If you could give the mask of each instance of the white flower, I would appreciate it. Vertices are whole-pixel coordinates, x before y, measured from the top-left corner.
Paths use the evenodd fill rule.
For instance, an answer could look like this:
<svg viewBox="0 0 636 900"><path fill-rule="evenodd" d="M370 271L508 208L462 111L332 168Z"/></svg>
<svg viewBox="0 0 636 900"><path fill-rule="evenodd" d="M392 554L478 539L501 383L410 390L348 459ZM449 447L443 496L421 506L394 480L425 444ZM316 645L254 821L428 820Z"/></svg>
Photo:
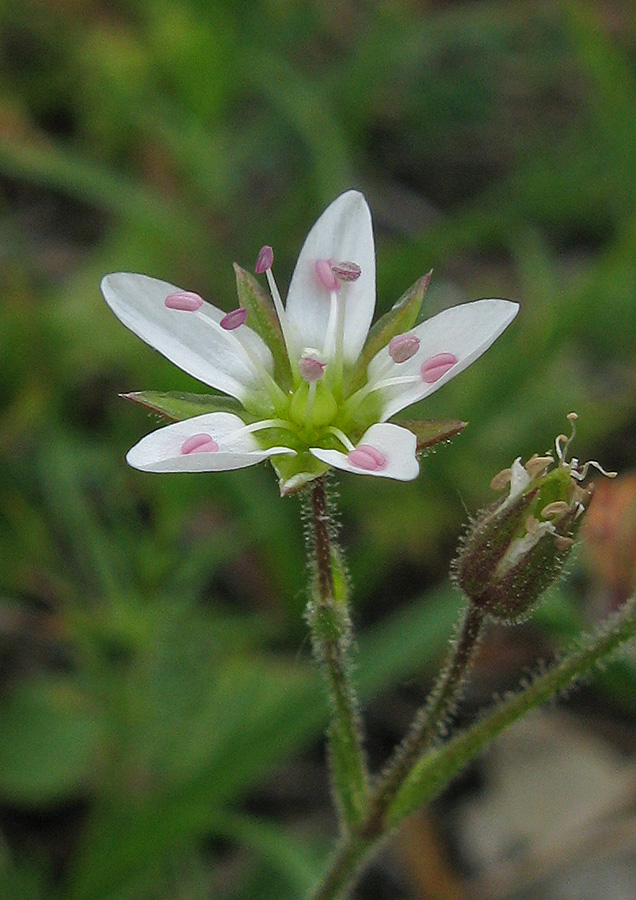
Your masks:
<svg viewBox="0 0 636 900"><path fill-rule="evenodd" d="M395 413L429 395L467 367L488 348L514 318L519 305L505 300L485 299L451 308L420 324L415 325L428 279L422 279L369 331L375 308L375 253L370 211L363 195L349 190L327 208L309 233L296 265L284 306L271 271L272 249L261 250L256 271L267 276L276 314L253 278L237 267L240 307L227 315L193 293L148 276L125 273L106 275L101 286L105 299L122 323L186 372L229 397L184 395L131 394L134 399L179 420L144 437L127 455L128 462L140 470L161 472L219 471L245 467L270 458L279 475L282 493L288 493L331 468L407 481L418 476L417 437L405 427L387 422Z"/></svg>

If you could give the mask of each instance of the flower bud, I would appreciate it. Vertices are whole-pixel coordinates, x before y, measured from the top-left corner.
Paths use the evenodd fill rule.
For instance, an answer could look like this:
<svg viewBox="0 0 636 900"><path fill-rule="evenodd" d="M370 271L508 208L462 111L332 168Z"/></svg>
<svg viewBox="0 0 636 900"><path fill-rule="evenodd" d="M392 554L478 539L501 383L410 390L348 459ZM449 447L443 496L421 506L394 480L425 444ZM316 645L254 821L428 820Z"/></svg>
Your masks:
<svg viewBox="0 0 636 900"><path fill-rule="evenodd" d="M569 440L560 434L555 443L556 456L534 456L523 466L519 457L511 467L493 478L493 488L500 488L509 483L510 487L508 496L477 516L469 529L454 566L455 579L472 603L496 620L509 623L521 620L530 612L546 589L561 573L593 493L593 484L584 490L579 484L592 464L612 478L615 473L606 473L595 462L579 467L578 460L566 461L565 454L575 433L574 426Z"/></svg>

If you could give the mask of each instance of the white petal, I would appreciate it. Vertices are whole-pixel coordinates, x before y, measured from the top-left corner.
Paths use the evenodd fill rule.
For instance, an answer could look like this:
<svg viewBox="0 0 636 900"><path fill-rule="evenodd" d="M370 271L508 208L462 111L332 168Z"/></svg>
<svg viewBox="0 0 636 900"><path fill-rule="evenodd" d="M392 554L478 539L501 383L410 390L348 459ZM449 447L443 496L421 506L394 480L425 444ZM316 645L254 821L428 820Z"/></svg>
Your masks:
<svg viewBox="0 0 636 900"><path fill-rule="evenodd" d="M356 281L342 284L338 297L345 303L343 349L345 361L351 364L360 353L368 332L375 308L375 251L370 210L363 195L355 191L348 191L336 199L324 212L311 229L301 251L292 277L286 304L287 314L299 343L298 352L304 347L323 347L329 318L330 304L329 293L319 281L315 271L316 260L347 261L357 263L362 273Z"/></svg>
<svg viewBox="0 0 636 900"><path fill-rule="evenodd" d="M250 393L258 389L261 378L246 349L270 372L273 365L270 351L258 335L245 325L233 331L228 331L215 327L226 313L206 302L195 312L166 308L164 301L168 295L180 289L168 282L142 275L127 273L113 273L102 278L101 289L107 303L124 325L182 369L206 384L242 400Z"/></svg>
<svg viewBox="0 0 636 900"><path fill-rule="evenodd" d="M407 429L391 423L379 423L371 426L360 439L357 446L366 445L378 450L386 458L386 464L383 468L374 470L365 470L351 463L347 454L336 450L329 450L318 448L311 448L311 452L315 457L331 466L356 474L370 475L408 481L416 478L419 473L419 466L416 456L416 436Z"/></svg>
<svg viewBox="0 0 636 900"><path fill-rule="evenodd" d="M280 454L296 455L294 450L280 446L263 449L239 417L230 413L218 412L195 417L163 427L142 438L127 454L127 461L133 467L148 472L181 472L220 471L244 468L258 463L272 456ZM215 452L192 452L184 454L181 449L186 440L200 434L208 434L220 448Z"/></svg>
<svg viewBox="0 0 636 900"><path fill-rule="evenodd" d="M521 462L521 457L517 457L513 463L511 469L510 492L509 491L508 503L520 496L532 480L529 474Z"/></svg>
<svg viewBox="0 0 636 900"><path fill-rule="evenodd" d="M492 345L496 339L514 319L519 309L518 303L499 299L483 299L447 309L409 331L420 339L420 346L417 353L405 363L394 363L389 356L387 347L383 348L373 359L368 368L368 377L370 382L386 378L406 376L417 376L416 381L410 384L398 384L386 387L381 390L384 406L381 418L385 421L402 409L422 399L435 391L465 369ZM420 376L421 365L427 360L441 353L452 353L458 361L434 383L425 383Z"/></svg>

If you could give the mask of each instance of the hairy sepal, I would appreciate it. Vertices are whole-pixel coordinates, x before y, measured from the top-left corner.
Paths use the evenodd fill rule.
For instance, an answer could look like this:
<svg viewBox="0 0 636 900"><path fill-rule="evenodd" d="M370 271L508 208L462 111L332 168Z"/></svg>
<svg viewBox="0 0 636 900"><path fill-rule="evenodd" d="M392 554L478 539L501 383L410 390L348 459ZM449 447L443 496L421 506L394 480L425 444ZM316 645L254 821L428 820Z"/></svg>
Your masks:
<svg viewBox="0 0 636 900"><path fill-rule="evenodd" d="M171 422L180 421L208 413L219 412L233 412L244 418L245 414L244 410L240 403L233 398L220 395L210 395L193 393L146 391L140 391L121 394L122 398L137 404Z"/></svg>
<svg viewBox="0 0 636 900"><path fill-rule="evenodd" d="M291 386L291 375L289 361L281 328L267 295L263 290L257 280L248 272L235 263L234 268L236 277L239 306L245 308L248 314L247 323L267 344L273 356L275 371L275 380L280 386L286 389Z"/></svg>
<svg viewBox="0 0 636 900"><path fill-rule="evenodd" d="M422 452L439 443L448 441L462 431L468 423L460 420L450 419L436 420L399 421L395 422L415 434L417 441L416 452Z"/></svg>

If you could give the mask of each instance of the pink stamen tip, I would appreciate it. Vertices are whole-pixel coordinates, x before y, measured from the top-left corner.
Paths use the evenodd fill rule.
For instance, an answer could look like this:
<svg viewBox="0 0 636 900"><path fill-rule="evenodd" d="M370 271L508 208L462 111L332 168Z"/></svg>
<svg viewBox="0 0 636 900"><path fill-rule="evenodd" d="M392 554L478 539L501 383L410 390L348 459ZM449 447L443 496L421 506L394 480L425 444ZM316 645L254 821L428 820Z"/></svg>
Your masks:
<svg viewBox="0 0 636 900"><path fill-rule="evenodd" d="M272 267L274 256L272 246L265 245L259 252L255 267L256 274L263 274Z"/></svg>
<svg viewBox="0 0 636 900"><path fill-rule="evenodd" d="M420 344L420 340L417 336L410 334L395 335L388 344L388 353L395 363L402 363L412 358L418 351Z"/></svg>
<svg viewBox="0 0 636 900"><path fill-rule="evenodd" d="M333 274L342 282L352 282L357 280L362 273L360 266L353 262L349 261L340 261L342 262L332 263L330 267Z"/></svg>
<svg viewBox="0 0 636 900"><path fill-rule="evenodd" d="M181 446L181 454L186 455L193 453L208 452L218 452L219 446L209 434L205 433L201 433L190 436Z"/></svg>
<svg viewBox="0 0 636 900"><path fill-rule="evenodd" d="M301 376L307 382L311 383L319 381L323 376L326 365L327 364L313 357L304 357L299 360L298 366Z"/></svg>
<svg viewBox="0 0 636 900"><path fill-rule="evenodd" d="M450 370L458 361L457 357L453 353L444 352L431 357L424 362L421 367L421 375L424 382L428 384L432 384L438 380Z"/></svg>
<svg viewBox="0 0 636 900"><path fill-rule="evenodd" d="M315 269L317 277L324 288L330 292L338 290L340 284L332 269L332 260L320 259L315 262Z"/></svg>
<svg viewBox="0 0 636 900"><path fill-rule="evenodd" d="M164 302L167 308L186 311L197 311L203 304L203 299L196 293L188 291L177 291L167 296Z"/></svg>
<svg viewBox="0 0 636 900"><path fill-rule="evenodd" d="M384 469L387 464L387 459L380 451L369 445L363 444L348 453L348 459L351 464L356 467L368 471L378 471Z"/></svg>
<svg viewBox="0 0 636 900"><path fill-rule="evenodd" d="M248 313L246 308L240 307L230 312L221 319L219 325L224 329L230 331L236 329L245 323Z"/></svg>

